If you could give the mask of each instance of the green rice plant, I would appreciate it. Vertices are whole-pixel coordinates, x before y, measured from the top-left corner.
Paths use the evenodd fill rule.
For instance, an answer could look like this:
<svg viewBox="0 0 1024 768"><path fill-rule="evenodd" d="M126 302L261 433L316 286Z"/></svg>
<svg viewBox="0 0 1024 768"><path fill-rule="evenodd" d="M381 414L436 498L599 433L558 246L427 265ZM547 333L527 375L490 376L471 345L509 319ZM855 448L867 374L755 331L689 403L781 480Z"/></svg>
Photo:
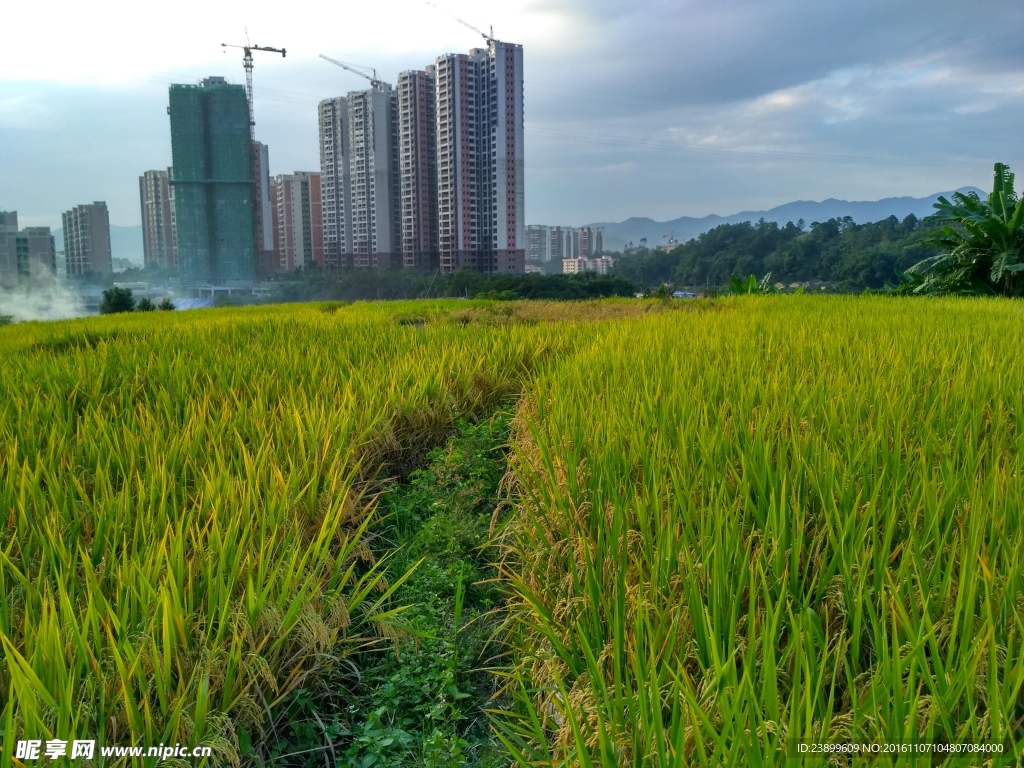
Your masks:
<svg viewBox="0 0 1024 768"><path fill-rule="evenodd" d="M293 697L327 679L356 681L357 651L400 636L393 595L403 582L386 576L387 554L377 547L373 493L382 475L404 475L464 417L480 416L521 391L512 477L519 499L502 539L510 601L508 690L518 705L494 716L501 736L519 763L580 766L776 765L801 742L985 742L1001 745L1006 763L1019 762L1024 734L1024 575L1021 309L1011 302L771 296L688 303L680 309L623 301L570 305L516 304L502 323L486 302L357 303L132 315L0 328L0 647L0 764L8 765L17 738L96 738L107 744L189 743L213 746L216 764L239 764L243 742L260 753ZM904 753L895 765L922 764Z"/></svg>
<svg viewBox="0 0 1024 768"><path fill-rule="evenodd" d="M16 739L98 739L102 745L204 744L213 747L216 764L238 764L242 731L257 752L290 694L324 677L356 680L353 652L395 634L391 595L404 577L389 582L373 549L373 498L365 491L381 469L388 473L401 463L404 446L437 443L460 417L486 412L527 377L533 365L572 342L527 328L402 327L390 318L411 307L360 305L330 307L276 307L120 316L6 328L0 337L0 515L0 689L3 765L10 765ZM455 302L415 307L435 312L453 309Z"/></svg>
<svg viewBox="0 0 1024 768"><path fill-rule="evenodd" d="M851 764L850 756L800 756L798 742L997 744L1002 754L974 756L967 764L1019 764L1024 752L1024 451L1024 335L1021 306L1008 302L890 300L844 297L749 297L718 303L721 311L655 315L622 322L536 378L519 408L515 466L521 499L505 537L507 579L514 593L509 628L514 663L508 682L520 705L495 717L503 738L522 765L611 766L737 765ZM933 759L904 753L882 763L932 765ZM966 763L938 754L933 764Z"/></svg>

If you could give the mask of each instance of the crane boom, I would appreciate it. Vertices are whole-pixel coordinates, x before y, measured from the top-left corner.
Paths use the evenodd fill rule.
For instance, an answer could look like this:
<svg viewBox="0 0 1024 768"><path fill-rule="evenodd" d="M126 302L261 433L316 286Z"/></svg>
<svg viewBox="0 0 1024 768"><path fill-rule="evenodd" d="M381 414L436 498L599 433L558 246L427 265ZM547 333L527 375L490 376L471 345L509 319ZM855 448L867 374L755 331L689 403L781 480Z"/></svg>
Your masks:
<svg viewBox="0 0 1024 768"><path fill-rule="evenodd" d="M222 47L240 48L244 51L243 64L246 74L246 90L249 109L250 135L251 140L255 141L252 74L253 68L252 50L266 52L281 53L282 57L286 57L286 49L282 48L280 49L255 45L235 45L222 43Z"/></svg>
<svg viewBox="0 0 1024 768"><path fill-rule="evenodd" d="M493 26L490 26L490 34L485 33L468 22L456 16L450 12L442 8L429 0L427 0L427 4L430 5L444 13L457 22L480 35L489 43L495 40L493 33Z"/></svg>
<svg viewBox="0 0 1024 768"><path fill-rule="evenodd" d="M355 65L347 64L324 55L320 54L320 58L360 76L370 81L372 87L376 90L381 90L384 84L382 80L377 79L375 68L364 68L371 70L372 75L362 71Z"/></svg>

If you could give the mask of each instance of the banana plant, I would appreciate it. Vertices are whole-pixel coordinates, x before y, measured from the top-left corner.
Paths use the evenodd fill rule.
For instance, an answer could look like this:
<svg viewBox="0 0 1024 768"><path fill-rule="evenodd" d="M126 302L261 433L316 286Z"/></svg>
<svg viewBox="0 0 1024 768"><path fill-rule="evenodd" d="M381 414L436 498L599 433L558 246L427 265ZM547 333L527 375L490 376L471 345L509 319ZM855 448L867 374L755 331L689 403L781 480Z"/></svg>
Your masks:
<svg viewBox="0 0 1024 768"><path fill-rule="evenodd" d="M986 202L975 193L953 193L953 202L941 196L935 204L937 211L930 220L944 223L927 242L937 247L940 253L914 265L907 271L924 279L912 291L918 294L944 293L1019 296L1024 293L1024 204L1014 192L1014 175L1005 164L995 163L993 190Z"/></svg>
<svg viewBox="0 0 1024 768"><path fill-rule="evenodd" d="M765 294L776 293L777 291L770 281L771 274L769 271L759 282L753 273L745 280L731 274L731 280L730 285L726 292L732 295Z"/></svg>

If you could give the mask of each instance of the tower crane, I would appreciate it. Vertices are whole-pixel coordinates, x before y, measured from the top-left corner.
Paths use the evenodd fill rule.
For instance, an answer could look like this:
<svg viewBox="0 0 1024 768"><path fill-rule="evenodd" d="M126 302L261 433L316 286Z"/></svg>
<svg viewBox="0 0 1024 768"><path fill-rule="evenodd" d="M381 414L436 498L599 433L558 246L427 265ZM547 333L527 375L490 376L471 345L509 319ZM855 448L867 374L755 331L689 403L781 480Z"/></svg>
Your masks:
<svg viewBox="0 0 1024 768"><path fill-rule="evenodd" d="M243 65L246 72L246 89L249 109L250 137L252 141L255 141L255 128L253 100L253 89L252 80L253 64L252 51L258 51L280 53L284 59L286 55L286 49L282 48L280 49L248 44L248 38L245 45L234 45L221 43L223 48L241 48L244 52L243 61Z"/></svg>
<svg viewBox="0 0 1024 768"><path fill-rule="evenodd" d="M385 83L377 78L377 74L375 68L365 67L360 67L356 65L347 64L324 55L320 54L320 58L360 76L370 81L372 88L379 91L383 90ZM366 73L361 69L369 69L372 73L372 75Z"/></svg>
<svg viewBox="0 0 1024 768"><path fill-rule="evenodd" d="M444 13L454 20L471 30L482 36L485 40L489 44L495 40L493 33L493 26L489 27L490 34L485 33L476 27L439 6L434 3L427 0L427 4L432 6L438 10Z"/></svg>

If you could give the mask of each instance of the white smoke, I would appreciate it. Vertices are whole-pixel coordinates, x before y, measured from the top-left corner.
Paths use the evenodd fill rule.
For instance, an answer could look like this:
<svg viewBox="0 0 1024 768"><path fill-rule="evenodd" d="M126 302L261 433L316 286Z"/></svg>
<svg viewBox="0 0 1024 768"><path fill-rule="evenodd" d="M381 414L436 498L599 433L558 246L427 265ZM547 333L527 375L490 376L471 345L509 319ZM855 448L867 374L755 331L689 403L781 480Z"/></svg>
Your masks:
<svg viewBox="0 0 1024 768"><path fill-rule="evenodd" d="M68 288L44 267L34 272L27 282L8 288L0 287L0 316L10 316L14 323L35 320L53 320L74 318L90 314L82 297Z"/></svg>

